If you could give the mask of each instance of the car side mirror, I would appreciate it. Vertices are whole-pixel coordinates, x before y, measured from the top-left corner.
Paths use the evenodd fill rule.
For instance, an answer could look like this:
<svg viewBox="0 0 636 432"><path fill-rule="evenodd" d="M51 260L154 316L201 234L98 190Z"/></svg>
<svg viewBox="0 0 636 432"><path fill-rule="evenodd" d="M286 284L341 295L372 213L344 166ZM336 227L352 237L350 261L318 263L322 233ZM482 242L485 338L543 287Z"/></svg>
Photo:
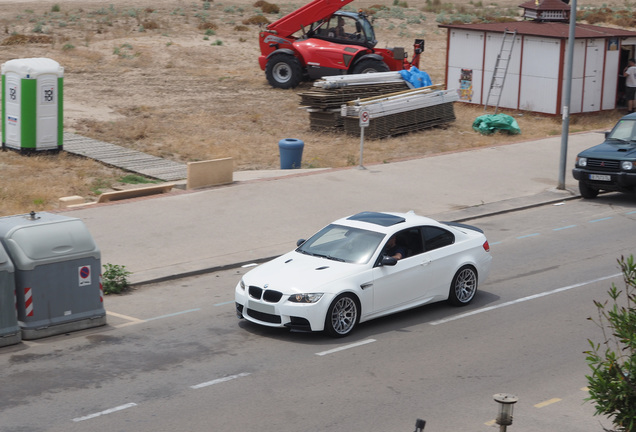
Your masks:
<svg viewBox="0 0 636 432"><path fill-rule="evenodd" d="M604 134L606 140L609 135L611 131L605 131Z"/></svg>
<svg viewBox="0 0 636 432"><path fill-rule="evenodd" d="M397 263L399 261L395 258L394 257L385 255L385 256L382 257L381 264L383 266L395 266Z"/></svg>
<svg viewBox="0 0 636 432"><path fill-rule="evenodd" d="M298 241L297 239L296 246L298 247L302 245L306 240L304 239L299 239Z"/></svg>

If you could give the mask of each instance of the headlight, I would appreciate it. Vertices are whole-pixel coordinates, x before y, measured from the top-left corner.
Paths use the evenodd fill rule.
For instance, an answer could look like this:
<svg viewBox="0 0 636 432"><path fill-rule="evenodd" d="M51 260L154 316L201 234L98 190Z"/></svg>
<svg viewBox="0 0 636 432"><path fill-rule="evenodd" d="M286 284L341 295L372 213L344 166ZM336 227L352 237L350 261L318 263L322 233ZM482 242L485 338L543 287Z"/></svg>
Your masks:
<svg viewBox="0 0 636 432"><path fill-rule="evenodd" d="M241 279L239 284L241 289L244 290L245 290L245 284L243 280L244 279Z"/></svg>
<svg viewBox="0 0 636 432"><path fill-rule="evenodd" d="M633 163L630 161L622 161L621 164L621 168L626 171L629 171L633 169Z"/></svg>
<svg viewBox="0 0 636 432"><path fill-rule="evenodd" d="M296 294L292 295L289 297L289 301L295 303L315 303L320 300L320 299L323 295L323 293L308 293L306 294Z"/></svg>
<svg viewBox="0 0 636 432"><path fill-rule="evenodd" d="M586 167L587 163L587 158L581 157L577 157L577 162L576 162L578 166L582 167Z"/></svg>

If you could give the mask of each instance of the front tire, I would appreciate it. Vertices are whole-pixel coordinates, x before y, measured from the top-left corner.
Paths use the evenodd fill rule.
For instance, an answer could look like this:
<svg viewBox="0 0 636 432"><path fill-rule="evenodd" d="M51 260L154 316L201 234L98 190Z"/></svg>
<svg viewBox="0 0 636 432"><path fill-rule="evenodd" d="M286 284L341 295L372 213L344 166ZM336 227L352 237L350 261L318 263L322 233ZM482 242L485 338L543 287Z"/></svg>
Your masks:
<svg viewBox="0 0 636 432"><path fill-rule="evenodd" d="M593 199L597 197L599 193L599 190L590 186L582 181L579 181L579 190L582 197L588 199Z"/></svg>
<svg viewBox="0 0 636 432"><path fill-rule="evenodd" d="M266 78L272 87L284 89L295 88L302 81L302 69L297 58L287 54L276 54L269 59L266 65Z"/></svg>
<svg viewBox="0 0 636 432"><path fill-rule="evenodd" d="M383 61L374 59L365 59L356 64L353 68L351 72L353 74L372 73L385 72L389 72L389 67Z"/></svg>
<svg viewBox="0 0 636 432"><path fill-rule="evenodd" d="M331 304L327 312L325 323L325 330L327 334L333 337L344 337L351 333L359 321L359 305L356 299L351 294L340 294Z"/></svg>
<svg viewBox="0 0 636 432"><path fill-rule="evenodd" d="M464 266L458 270L452 281L448 301L455 306L463 306L469 304L476 294L478 283L478 278L476 270L470 266Z"/></svg>

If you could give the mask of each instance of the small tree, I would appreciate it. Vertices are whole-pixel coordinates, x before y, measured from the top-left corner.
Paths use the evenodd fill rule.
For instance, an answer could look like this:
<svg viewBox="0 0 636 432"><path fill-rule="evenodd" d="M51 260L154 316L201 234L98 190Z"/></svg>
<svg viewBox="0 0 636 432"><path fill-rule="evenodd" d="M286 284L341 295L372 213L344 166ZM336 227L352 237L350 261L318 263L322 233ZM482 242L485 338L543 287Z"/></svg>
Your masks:
<svg viewBox="0 0 636 432"><path fill-rule="evenodd" d="M591 349L585 352L587 362L593 372L587 376L589 391L589 400L595 404L595 415L603 414L610 417L617 431L636 432L636 268L633 255L626 259L622 257L618 260L623 276L626 290L620 291L613 283L608 292L610 299L603 302L594 301L598 311L597 319L590 318L602 331L603 341L598 344L588 338Z"/></svg>

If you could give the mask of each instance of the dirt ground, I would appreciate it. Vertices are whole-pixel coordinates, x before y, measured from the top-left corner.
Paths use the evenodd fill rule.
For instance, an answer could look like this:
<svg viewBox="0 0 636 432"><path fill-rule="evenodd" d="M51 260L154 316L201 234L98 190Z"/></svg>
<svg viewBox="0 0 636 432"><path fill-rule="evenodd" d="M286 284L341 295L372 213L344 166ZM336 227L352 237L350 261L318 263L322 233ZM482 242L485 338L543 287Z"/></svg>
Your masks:
<svg viewBox="0 0 636 432"><path fill-rule="evenodd" d="M0 0L0 63L16 58L45 57L54 59L64 67L64 130L182 162L233 157L236 170L271 169L279 167L278 141L283 138L298 138L304 141L303 167L337 167L357 164L359 138L342 134L310 132L308 113L299 107L299 92L312 88L309 82L293 90L271 89L258 65L258 27L244 22L260 13L272 21L302 5L302 1L280 4L280 14L265 14L252 3L239 0L219 1L113 0L108 2L85 0L22 2ZM0 216L57 208L59 196L80 195L89 199L112 186L126 173L67 155L27 157L11 152L0 153ZM457 121L449 127L365 142L365 163L380 163L431 154L560 135L562 119L524 113L514 113L523 133L515 137L504 135L482 136L472 130L472 121L483 112L481 108L456 103ZM427 40L420 68L429 73L434 83L444 83L446 30L437 27L438 13L424 11L433 1L400 2L396 0L374 19L379 46L405 46L411 52L414 38ZM572 117L570 131L610 128L623 113L617 111L595 116ZM503 0L487 4L450 0L456 10L470 14L481 8L518 13L521 0ZM356 1L351 8L367 8L384 2ZM579 9L587 3L579 1Z"/></svg>

